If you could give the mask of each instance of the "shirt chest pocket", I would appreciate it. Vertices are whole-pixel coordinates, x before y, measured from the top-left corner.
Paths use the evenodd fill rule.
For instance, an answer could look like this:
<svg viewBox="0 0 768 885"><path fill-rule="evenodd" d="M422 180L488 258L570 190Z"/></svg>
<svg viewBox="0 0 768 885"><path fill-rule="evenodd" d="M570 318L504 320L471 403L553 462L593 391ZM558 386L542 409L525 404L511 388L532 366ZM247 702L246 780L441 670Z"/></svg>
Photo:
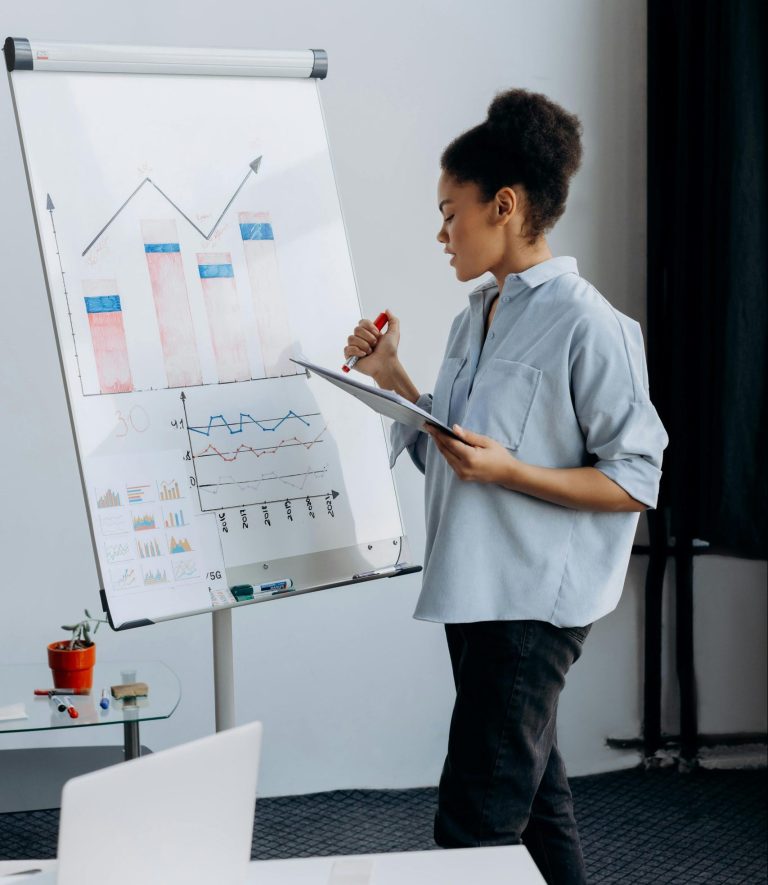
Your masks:
<svg viewBox="0 0 768 885"><path fill-rule="evenodd" d="M449 357L444 360L439 371L434 387L431 413L438 420L444 423L448 422L451 404L452 394L457 376L466 362L466 357Z"/></svg>
<svg viewBox="0 0 768 885"><path fill-rule="evenodd" d="M510 450L517 450L522 443L528 421L542 375L540 369L522 363L495 357L477 374L469 400L464 422L467 428L497 441Z"/></svg>

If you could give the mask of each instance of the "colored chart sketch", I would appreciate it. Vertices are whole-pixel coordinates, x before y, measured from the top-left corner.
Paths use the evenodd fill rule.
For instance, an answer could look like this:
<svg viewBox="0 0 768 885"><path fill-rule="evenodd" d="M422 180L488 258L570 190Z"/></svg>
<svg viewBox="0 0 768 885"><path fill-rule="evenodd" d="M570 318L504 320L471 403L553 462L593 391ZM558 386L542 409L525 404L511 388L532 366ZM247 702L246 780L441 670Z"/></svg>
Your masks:
<svg viewBox="0 0 768 885"><path fill-rule="evenodd" d="M321 492L321 485L327 481L327 465L321 461L328 428L320 412L304 412L288 409L283 414L258 416L251 412L209 414L200 422L191 422L187 415L190 450L202 511L253 505L272 500L281 500L298 492Z"/></svg>
<svg viewBox="0 0 768 885"><path fill-rule="evenodd" d="M101 496L97 495L97 508L102 509L121 506L120 494L108 488Z"/></svg>

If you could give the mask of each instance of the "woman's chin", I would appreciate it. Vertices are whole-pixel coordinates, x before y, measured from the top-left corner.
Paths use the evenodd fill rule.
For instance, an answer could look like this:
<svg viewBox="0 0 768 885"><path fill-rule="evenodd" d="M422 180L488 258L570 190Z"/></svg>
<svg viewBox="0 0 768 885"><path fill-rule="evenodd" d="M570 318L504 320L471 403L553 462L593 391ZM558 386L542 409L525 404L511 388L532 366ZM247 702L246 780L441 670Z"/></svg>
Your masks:
<svg viewBox="0 0 768 885"><path fill-rule="evenodd" d="M458 282L467 282L477 278L478 274L470 273L457 267L454 268L456 276Z"/></svg>

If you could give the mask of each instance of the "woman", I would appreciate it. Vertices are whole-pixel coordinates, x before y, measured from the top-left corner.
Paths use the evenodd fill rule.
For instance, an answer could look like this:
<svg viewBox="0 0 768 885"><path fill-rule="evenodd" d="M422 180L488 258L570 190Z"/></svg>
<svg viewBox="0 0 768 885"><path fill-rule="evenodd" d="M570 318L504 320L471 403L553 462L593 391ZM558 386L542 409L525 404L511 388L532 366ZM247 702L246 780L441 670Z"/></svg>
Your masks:
<svg viewBox="0 0 768 885"><path fill-rule="evenodd" d="M433 394L420 394L398 359L399 321L391 313L385 334L363 319L349 338L343 355L360 357L355 367L453 426L459 440L429 426L424 433L397 423L392 430L392 464L405 447L425 478L427 535L423 583L415 617L444 623L457 692L450 728L448 752L440 782L434 837L443 848L525 843L548 883L583 883L586 877L565 769L556 744L556 712L566 673L579 656L591 624L615 608L623 586L639 512L656 504L666 434L650 400L640 325L614 309L578 272L574 258L552 256L544 235L564 212L569 182L581 160L580 121L544 96L517 89L496 96L485 121L452 141L442 156L437 199L443 221L438 236L461 282L492 274L469 295L469 306L455 318Z"/></svg>

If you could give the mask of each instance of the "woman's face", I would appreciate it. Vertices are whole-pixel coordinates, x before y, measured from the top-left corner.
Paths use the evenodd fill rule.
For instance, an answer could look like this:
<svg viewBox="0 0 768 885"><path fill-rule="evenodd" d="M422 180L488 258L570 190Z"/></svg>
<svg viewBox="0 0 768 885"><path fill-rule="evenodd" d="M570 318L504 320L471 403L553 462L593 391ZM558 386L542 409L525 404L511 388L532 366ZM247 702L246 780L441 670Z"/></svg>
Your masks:
<svg viewBox="0 0 768 885"><path fill-rule="evenodd" d="M484 202L479 188L474 182L460 183L443 171L438 182L438 207L444 221L437 236L438 241L445 246L444 251L451 256L450 264L454 267L458 280L463 282L477 278L497 265L504 254L505 242L503 228L499 223L499 214L495 200Z"/></svg>

